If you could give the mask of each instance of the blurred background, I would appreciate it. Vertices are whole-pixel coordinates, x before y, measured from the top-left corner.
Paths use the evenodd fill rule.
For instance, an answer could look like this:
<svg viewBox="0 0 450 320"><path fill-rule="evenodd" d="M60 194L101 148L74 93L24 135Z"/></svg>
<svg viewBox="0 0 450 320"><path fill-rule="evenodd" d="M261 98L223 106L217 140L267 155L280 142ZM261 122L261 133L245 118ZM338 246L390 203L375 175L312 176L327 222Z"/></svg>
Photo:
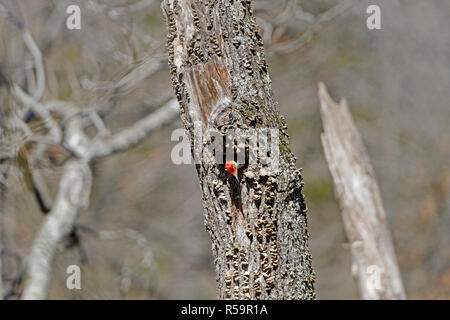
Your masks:
<svg viewBox="0 0 450 320"><path fill-rule="evenodd" d="M450 99L450 2L446 0L400 0L346 1L330 0L274 1L254 0L254 6L264 37L268 62L275 96L288 123L292 148L304 173L306 202L309 208L310 246L317 275L316 291L318 299L359 299L358 290L352 277L350 253L320 141L322 128L317 93L317 82L326 82L335 100L346 98L370 155L379 182L408 299L450 299ZM80 234L87 261L82 264L80 250L61 247L57 254L49 299L216 299L216 286L208 235L204 229L201 197L194 165L173 165L170 159L171 148L177 143L170 140L171 132L182 125L178 118L174 123L161 129L140 145L126 152L97 160L93 164L93 187L90 206L79 217ZM104 86L116 81L150 58L160 62L154 72L119 96L117 106L107 120L108 127L113 131L126 127L172 97L165 46L166 28L159 1L154 0L53 0L0 1L23 19L42 52L47 82L43 100L70 101L81 108L102 98ZM10 213L2 221L9 247L24 257L29 253L37 231L44 218L31 194L19 177L11 177ZM0 65L7 76L25 82L30 57L26 52L19 29L6 19L0 16ZM39 163L53 194L57 191L61 168L44 159ZM66 267L72 264L80 265L82 270L82 290L67 290L66 285ZM81 30L68 30L65 25L66 9L71 3L81 6ZM366 26L368 4L378 4L381 9L382 30L368 30ZM4 265L8 276L13 277L18 268L13 258Z"/></svg>

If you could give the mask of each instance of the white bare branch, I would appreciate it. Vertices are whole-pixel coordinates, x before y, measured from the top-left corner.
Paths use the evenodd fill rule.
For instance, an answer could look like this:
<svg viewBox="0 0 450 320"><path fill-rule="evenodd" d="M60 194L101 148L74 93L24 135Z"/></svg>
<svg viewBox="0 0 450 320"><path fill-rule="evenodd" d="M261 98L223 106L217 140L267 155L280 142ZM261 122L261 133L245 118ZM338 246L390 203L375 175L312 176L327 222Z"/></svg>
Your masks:
<svg viewBox="0 0 450 320"><path fill-rule="evenodd" d="M126 150L139 143L147 137L151 133L165 125L173 122L179 113L179 105L176 99L172 99L161 108L142 119L138 121L131 127L104 139L100 139L96 141L91 145L89 158L94 157L103 157L118 152Z"/></svg>
<svg viewBox="0 0 450 320"><path fill-rule="evenodd" d="M74 225L80 210L88 206L91 184L91 171L87 163L83 160L74 160L66 164L60 184L59 191L53 208L46 218L35 240L29 257L27 263L28 277L22 297L23 300L36 299L45 299L48 293L50 282L54 255L56 250L57 246L64 237L70 233Z"/></svg>
<svg viewBox="0 0 450 320"><path fill-rule="evenodd" d="M36 81L35 90L32 94L33 100L39 101L42 97L44 93L46 85L46 82L42 57L42 53L28 30L24 27L23 34L23 39L28 49L32 55L36 72Z"/></svg>
<svg viewBox="0 0 450 320"><path fill-rule="evenodd" d="M14 98L20 103L27 107L29 107L38 115L42 118L44 123L47 127L52 138L53 143L59 143L62 138L62 133L61 129L56 121L52 117L50 113L44 105L39 102L34 98L21 89L18 85L14 84L11 87L11 91Z"/></svg>

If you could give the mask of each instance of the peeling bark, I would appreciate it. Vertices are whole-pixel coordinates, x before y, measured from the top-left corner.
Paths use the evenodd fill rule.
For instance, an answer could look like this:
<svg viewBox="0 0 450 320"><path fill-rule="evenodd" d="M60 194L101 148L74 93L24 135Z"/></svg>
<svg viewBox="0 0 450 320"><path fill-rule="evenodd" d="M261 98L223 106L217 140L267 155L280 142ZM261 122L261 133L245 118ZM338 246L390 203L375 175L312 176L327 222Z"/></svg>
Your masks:
<svg viewBox="0 0 450 320"><path fill-rule="evenodd" d="M302 179L301 170L295 167L295 158L290 149L285 118L280 115L273 96L261 37L258 32L250 1L215 0L205 1L183 0L166 0L161 4L167 20L169 60L173 86L180 104L182 122L191 140L192 152L200 158L197 167L203 201L206 231L211 236L219 299L313 299L315 274L311 264L311 257L308 247L307 211L302 193ZM217 160L212 152L204 151L213 143L207 138L195 136L194 127L199 121L203 130L213 129L225 136L231 132L241 130L237 137L244 135L250 129L276 129L278 136L279 165L275 167L263 161L262 149L257 150L246 144L240 148L235 148L236 153L256 155L257 162L245 161L238 172L239 182L224 170L223 162ZM196 153L196 143L203 147L201 154Z"/></svg>
<svg viewBox="0 0 450 320"><path fill-rule="evenodd" d="M319 87L319 94L324 132L321 137L325 154L334 183L336 196L340 204L346 233L350 244L352 256L352 272L358 283L360 292L363 299L405 299L405 294L396 258L376 177L367 152L358 131L353 121L345 99L338 104L333 101L327 91L325 85L321 83Z"/></svg>

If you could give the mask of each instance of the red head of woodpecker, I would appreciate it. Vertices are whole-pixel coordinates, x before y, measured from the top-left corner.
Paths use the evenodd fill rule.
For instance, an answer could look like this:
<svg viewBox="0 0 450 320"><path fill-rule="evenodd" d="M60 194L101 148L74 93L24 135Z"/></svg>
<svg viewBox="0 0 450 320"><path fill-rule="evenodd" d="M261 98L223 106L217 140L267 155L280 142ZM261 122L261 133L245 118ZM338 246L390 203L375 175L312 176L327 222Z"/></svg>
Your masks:
<svg viewBox="0 0 450 320"><path fill-rule="evenodd" d="M225 169L231 174L239 181L237 174L237 172L238 166L236 162L232 160L230 160L225 163Z"/></svg>

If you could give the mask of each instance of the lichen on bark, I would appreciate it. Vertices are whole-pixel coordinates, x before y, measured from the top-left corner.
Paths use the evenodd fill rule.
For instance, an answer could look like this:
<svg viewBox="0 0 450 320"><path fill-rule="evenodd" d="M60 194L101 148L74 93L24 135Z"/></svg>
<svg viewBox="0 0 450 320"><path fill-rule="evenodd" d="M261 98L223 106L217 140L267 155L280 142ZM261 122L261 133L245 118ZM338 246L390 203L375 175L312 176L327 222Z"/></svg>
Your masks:
<svg viewBox="0 0 450 320"><path fill-rule="evenodd" d="M245 162L238 172L239 182L227 173L212 152L202 152L197 167L205 212L205 227L211 238L219 297L223 299L311 299L315 297L314 288L315 273L312 268L311 257L308 247L307 211L302 192L302 179L301 170L296 168L295 158L290 149L285 119L279 114L277 104L273 97L263 45L251 6L251 1L235 0L166 0L161 4L167 20L169 63L173 86L180 104L182 122L190 137L193 153L195 141L206 148L213 142L206 138L196 139L194 131L195 123L200 122L204 130L213 129L225 136L231 132L246 132L250 129L276 129L278 133L279 164L275 169L262 160L262 150L249 150L248 144L241 148L235 148L236 152L256 152L257 162Z"/></svg>

